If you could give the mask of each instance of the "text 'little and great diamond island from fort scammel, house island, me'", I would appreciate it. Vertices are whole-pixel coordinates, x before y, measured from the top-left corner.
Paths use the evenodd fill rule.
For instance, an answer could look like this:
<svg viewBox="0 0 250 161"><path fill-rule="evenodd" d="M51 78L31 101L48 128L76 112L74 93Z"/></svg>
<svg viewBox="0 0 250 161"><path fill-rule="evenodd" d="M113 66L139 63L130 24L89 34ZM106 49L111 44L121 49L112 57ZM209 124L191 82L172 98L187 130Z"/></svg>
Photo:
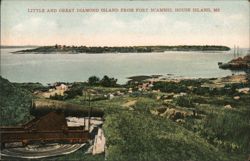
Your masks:
<svg viewBox="0 0 250 161"><path fill-rule="evenodd" d="M79 13L84 12L82 13L97 12L119 12L123 13L132 12L160 12L164 13L179 12L220 12L220 8L57 8L46 8L48 9L42 8L28 8L28 10L27 11L31 13Z"/></svg>

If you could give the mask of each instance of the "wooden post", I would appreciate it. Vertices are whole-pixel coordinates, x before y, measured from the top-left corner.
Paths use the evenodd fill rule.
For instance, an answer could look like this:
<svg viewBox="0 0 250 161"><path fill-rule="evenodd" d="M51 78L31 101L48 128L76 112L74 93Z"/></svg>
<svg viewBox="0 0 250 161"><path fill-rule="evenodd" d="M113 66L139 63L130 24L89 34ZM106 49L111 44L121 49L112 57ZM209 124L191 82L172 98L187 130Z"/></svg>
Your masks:
<svg viewBox="0 0 250 161"><path fill-rule="evenodd" d="M88 120L88 132L90 129L90 116L91 118L90 113L91 115L90 111L91 113L90 109L91 111L90 106L90 93L88 93L89 97L88 101L89 99L89 107Z"/></svg>

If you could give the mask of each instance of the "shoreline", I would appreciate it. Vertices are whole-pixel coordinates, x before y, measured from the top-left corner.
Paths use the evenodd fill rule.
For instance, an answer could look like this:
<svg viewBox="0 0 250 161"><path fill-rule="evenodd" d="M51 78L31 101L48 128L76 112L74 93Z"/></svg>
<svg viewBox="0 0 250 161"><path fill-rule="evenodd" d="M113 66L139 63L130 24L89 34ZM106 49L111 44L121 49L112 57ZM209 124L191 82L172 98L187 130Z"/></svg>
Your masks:
<svg viewBox="0 0 250 161"><path fill-rule="evenodd" d="M130 82L171 82L177 82L177 83L183 80L213 80L227 78L231 78L244 77L249 79L250 81L250 73L240 73L235 75L235 74L223 76L215 77L194 77L178 76L173 74L159 75L161 74L151 75L135 75L127 77L125 77L127 81L124 83L118 83L117 85L121 86L125 86L126 85ZM84 81L71 81L73 82L65 81L57 81L42 83L38 81L32 82L28 81L24 82L20 82L10 81L10 82L18 84L40 84L46 87L47 86L48 86L51 84L64 83L64 84L83 83L88 83L88 81L86 80ZM4 78L9 80L9 79L4 77ZM119 82L119 79L118 80Z"/></svg>

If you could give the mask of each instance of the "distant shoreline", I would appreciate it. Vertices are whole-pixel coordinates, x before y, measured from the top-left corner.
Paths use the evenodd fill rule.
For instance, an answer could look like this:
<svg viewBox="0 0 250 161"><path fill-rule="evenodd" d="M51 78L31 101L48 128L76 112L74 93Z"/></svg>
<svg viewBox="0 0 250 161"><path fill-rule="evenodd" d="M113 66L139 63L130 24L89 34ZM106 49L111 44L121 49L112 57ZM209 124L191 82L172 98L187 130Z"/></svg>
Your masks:
<svg viewBox="0 0 250 161"><path fill-rule="evenodd" d="M136 46L116 47L97 47L77 46L76 46L54 45L56 46L44 46L31 49L22 50L14 52L12 53L33 54L37 54L35 53L44 54L54 54L58 53L65 54L77 54L81 53L94 54L118 53L148 53L155 52L176 51L228 51L231 49L230 48L226 46L212 45L189 45L169 46Z"/></svg>

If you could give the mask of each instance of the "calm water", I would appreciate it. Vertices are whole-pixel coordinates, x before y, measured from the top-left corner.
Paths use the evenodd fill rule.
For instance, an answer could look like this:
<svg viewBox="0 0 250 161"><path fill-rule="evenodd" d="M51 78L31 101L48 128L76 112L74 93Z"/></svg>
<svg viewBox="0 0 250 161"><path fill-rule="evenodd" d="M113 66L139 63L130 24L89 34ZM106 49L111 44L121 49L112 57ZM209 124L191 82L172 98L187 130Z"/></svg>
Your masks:
<svg viewBox="0 0 250 161"><path fill-rule="evenodd" d="M78 81L86 81L90 76L95 75L101 77L105 75L111 76L117 78L119 83L124 83L127 81L126 77L137 75L152 75L159 74L163 75L172 74L175 76L179 76L197 78L219 77L233 74L228 70L223 70L219 69L217 63L220 62L226 62L232 59L233 55L228 52L205 53L201 52L176 52L154 53L134 53L112 54L74 54L76 55L68 54L11 54L10 52L21 49L1 49L1 75L5 78L13 82L40 82L44 84L59 81L71 82Z"/></svg>

